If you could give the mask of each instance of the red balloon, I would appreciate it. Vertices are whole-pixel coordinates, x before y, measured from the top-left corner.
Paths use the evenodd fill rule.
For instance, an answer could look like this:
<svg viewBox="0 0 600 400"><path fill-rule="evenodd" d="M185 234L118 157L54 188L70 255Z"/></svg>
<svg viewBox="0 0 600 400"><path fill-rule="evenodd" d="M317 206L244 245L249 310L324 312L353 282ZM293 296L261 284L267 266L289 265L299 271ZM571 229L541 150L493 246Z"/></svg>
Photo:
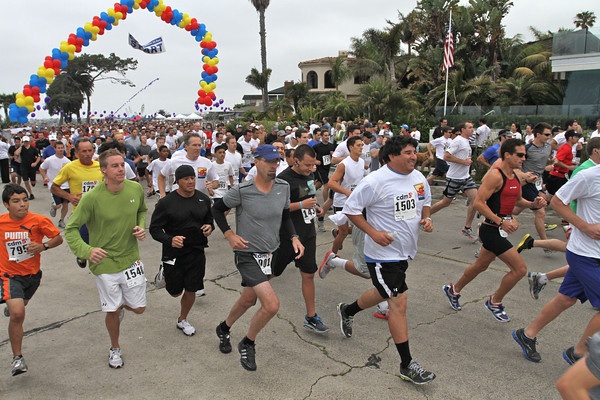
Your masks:
<svg viewBox="0 0 600 400"><path fill-rule="evenodd" d="M206 92L202 89L200 89L199 91L198 89L198 93L197 91L199 97L204 97L206 96Z"/></svg>
<svg viewBox="0 0 600 400"><path fill-rule="evenodd" d="M32 96L32 90L29 88L27 88L23 90L23 94L26 96Z"/></svg>

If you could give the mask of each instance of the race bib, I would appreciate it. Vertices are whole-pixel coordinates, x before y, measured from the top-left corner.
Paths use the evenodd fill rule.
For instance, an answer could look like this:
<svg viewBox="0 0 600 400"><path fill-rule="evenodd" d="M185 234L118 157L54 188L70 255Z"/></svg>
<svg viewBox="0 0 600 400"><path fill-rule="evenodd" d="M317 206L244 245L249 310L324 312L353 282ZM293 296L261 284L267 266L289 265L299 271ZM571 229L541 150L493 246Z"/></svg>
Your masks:
<svg viewBox="0 0 600 400"><path fill-rule="evenodd" d="M146 278L145 280L145 275L144 271L143 264L140 260L136 260L130 267L123 271L126 281L128 287L130 288L138 286L145 284Z"/></svg>
<svg viewBox="0 0 600 400"><path fill-rule="evenodd" d="M313 220L316 216L316 212L315 208L309 208L307 209L302 209L301 212L305 223L308 224L312 224L313 222Z"/></svg>
<svg viewBox="0 0 600 400"><path fill-rule="evenodd" d="M227 183L224 181L219 181L219 187L217 188L222 189L227 189Z"/></svg>
<svg viewBox="0 0 600 400"><path fill-rule="evenodd" d="M331 156L329 155L323 155L322 159L322 163L325 167L326 166L331 164Z"/></svg>
<svg viewBox="0 0 600 400"><path fill-rule="evenodd" d="M350 187L350 191L352 191L358 186L355 184L351 184Z"/></svg>
<svg viewBox="0 0 600 400"><path fill-rule="evenodd" d="M413 192L408 193L394 196L394 217L395 221L407 220L415 218L417 215L416 201Z"/></svg>
<svg viewBox="0 0 600 400"><path fill-rule="evenodd" d="M20 262L33 257L34 255L27 252L27 247L29 243L29 239L17 239L6 242L6 248L9 259L9 261Z"/></svg>
<svg viewBox="0 0 600 400"><path fill-rule="evenodd" d="M98 181L82 181L82 195L88 192L94 188L98 183Z"/></svg>
<svg viewBox="0 0 600 400"><path fill-rule="evenodd" d="M543 186L543 180L541 176L540 177L539 176L535 182L535 186L538 191L541 191Z"/></svg>
<svg viewBox="0 0 600 400"><path fill-rule="evenodd" d="M272 253L252 253L253 256L259 266L264 274L267 275L271 275L272 273L271 267L272 261Z"/></svg>

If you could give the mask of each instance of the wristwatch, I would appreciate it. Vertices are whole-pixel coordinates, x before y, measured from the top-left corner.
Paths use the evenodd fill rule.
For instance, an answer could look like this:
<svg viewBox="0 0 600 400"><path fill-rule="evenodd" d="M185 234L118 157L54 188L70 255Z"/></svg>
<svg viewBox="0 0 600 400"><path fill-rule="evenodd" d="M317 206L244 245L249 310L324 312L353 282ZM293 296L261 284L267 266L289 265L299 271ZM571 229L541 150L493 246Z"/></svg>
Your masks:
<svg viewBox="0 0 600 400"><path fill-rule="evenodd" d="M47 243L43 243L44 250L48 250L49 248L48 244Z"/></svg>

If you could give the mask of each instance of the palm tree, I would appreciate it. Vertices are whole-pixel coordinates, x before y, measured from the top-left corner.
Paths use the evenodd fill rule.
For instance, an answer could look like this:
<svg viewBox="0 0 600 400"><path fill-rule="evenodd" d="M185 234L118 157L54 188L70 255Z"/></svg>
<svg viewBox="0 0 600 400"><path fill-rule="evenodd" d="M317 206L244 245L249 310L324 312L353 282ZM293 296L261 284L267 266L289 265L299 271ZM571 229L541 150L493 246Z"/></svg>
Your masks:
<svg viewBox="0 0 600 400"><path fill-rule="evenodd" d="M258 89L262 91L263 107L263 112L265 112L268 106L265 102L265 98L269 99L267 89L268 83L272 70L267 68L265 71L261 72L253 67L251 70L250 74L246 77L245 81L249 84Z"/></svg>
<svg viewBox="0 0 600 400"><path fill-rule="evenodd" d="M284 90L286 98L290 99L292 101L294 110L296 114L300 114L300 108L299 104L300 100L304 98L308 93L307 82L299 82L288 86L285 86Z"/></svg>
<svg viewBox="0 0 600 400"><path fill-rule="evenodd" d="M293 110L287 99L278 99L270 102L269 107L267 111L269 117L273 120L277 120L277 116L284 118L290 115Z"/></svg>
<svg viewBox="0 0 600 400"><path fill-rule="evenodd" d="M266 76L267 66L266 43L265 13L270 3L270 0L249 0L259 14L259 31L261 46L261 60L262 72L264 76ZM268 106L268 79L264 82L264 86L265 87L261 88L262 92L263 102L263 111L266 111Z"/></svg>
<svg viewBox="0 0 600 400"><path fill-rule="evenodd" d="M1 104L4 111L5 118L5 122L9 121L9 117L8 113L9 105L15 103L16 101L16 95L17 93L6 94L2 93L4 94L0 94L0 104Z"/></svg>
<svg viewBox="0 0 600 400"><path fill-rule="evenodd" d="M346 61L347 59L346 57L338 56L331 66L331 71L332 75L331 76L333 83L336 87L336 91L339 90L339 86L353 76L352 70L348 66Z"/></svg>
<svg viewBox="0 0 600 400"><path fill-rule="evenodd" d="M396 83L395 62L396 55L400 52L402 29L400 24L393 25L384 30L373 29L373 28L367 30L363 33L363 37L374 45L380 51L386 65L389 73L390 82Z"/></svg>
<svg viewBox="0 0 600 400"><path fill-rule="evenodd" d="M580 28L585 30L587 34L589 28L593 26L596 20L596 16L595 16L594 12L588 11L583 11L576 14L574 21L576 28Z"/></svg>

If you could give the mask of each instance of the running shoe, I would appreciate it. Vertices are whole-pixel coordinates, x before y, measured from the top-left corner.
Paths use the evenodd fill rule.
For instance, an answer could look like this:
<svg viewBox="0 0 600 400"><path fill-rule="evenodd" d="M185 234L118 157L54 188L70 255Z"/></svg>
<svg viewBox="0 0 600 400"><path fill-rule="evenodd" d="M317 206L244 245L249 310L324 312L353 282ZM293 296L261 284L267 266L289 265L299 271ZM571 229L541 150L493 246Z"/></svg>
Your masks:
<svg viewBox="0 0 600 400"><path fill-rule="evenodd" d="M474 241L478 239L477 235L476 235L472 229L473 228L466 228L466 227L462 229L461 232L464 236L468 237L469 239Z"/></svg>
<svg viewBox="0 0 600 400"><path fill-rule="evenodd" d="M231 352L232 351L232 347L230 341L230 334L229 332L225 332L221 329L221 325L219 324L216 328L216 333L219 338L219 349L222 353L226 354Z"/></svg>
<svg viewBox="0 0 600 400"><path fill-rule="evenodd" d="M568 364L571 365L575 364L578 360L582 358L581 356L577 356L574 351L574 347L573 346L563 351L563 357Z"/></svg>
<svg viewBox="0 0 600 400"><path fill-rule="evenodd" d="M87 260L86 259L76 258L77 265L81 268L86 268L87 264Z"/></svg>
<svg viewBox="0 0 600 400"><path fill-rule="evenodd" d="M374 316L377 318L381 319L386 320L388 319L389 311L389 309L384 309L378 304L376 307L376 311L374 312Z"/></svg>
<svg viewBox="0 0 600 400"><path fill-rule="evenodd" d="M124 363L122 359L121 349L119 348L110 348L109 353L109 360L108 358L109 367L114 368L119 368L123 367Z"/></svg>
<svg viewBox="0 0 600 400"><path fill-rule="evenodd" d="M326 230L324 226L324 221L317 221L317 224L319 232L326 232Z"/></svg>
<svg viewBox="0 0 600 400"><path fill-rule="evenodd" d="M499 304L493 304L491 300L491 295L485 302L484 304L487 309L491 312L493 316L497 321L505 323L510 321L509 317L504 310L505 308L501 303Z"/></svg>
<svg viewBox="0 0 600 400"><path fill-rule="evenodd" d="M539 294L543 289L545 287L546 283L540 283L540 279L541 273L535 272L528 272L528 279L529 283L530 293L533 299L537 300L539 298Z"/></svg>
<svg viewBox="0 0 600 400"><path fill-rule="evenodd" d="M527 250L533 248L534 241L533 236L532 238L530 234L525 234L519 243L517 247L518 254L519 252L520 254L523 250Z"/></svg>
<svg viewBox="0 0 600 400"><path fill-rule="evenodd" d="M201 290L196 291L196 297L202 297L206 295L205 290L203 289L199 289Z"/></svg>
<svg viewBox="0 0 600 400"><path fill-rule="evenodd" d="M157 289L161 289L166 287L166 282L164 276L164 271L162 265L160 268L159 266L159 270L155 276L154 281L155 286Z"/></svg>
<svg viewBox="0 0 600 400"><path fill-rule="evenodd" d="M460 311L462 308L459 302L460 294L455 294L454 292L454 288L452 284L448 284L450 285L444 285L442 289L447 298L452 309L457 310L455 311Z"/></svg>
<svg viewBox="0 0 600 400"><path fill-rule="evenodd" d="M58 221L58 227L64 229L66 226L65 222L62 219Z"/></svg>
<svg viewBox="0 0 600 400"><path fill-rule="evenodd" d="M334 269L335 269L335 266L329 263L332 259L336 257L336 254L331 251L330 251L328 252L327 252L323 260L318 269L318 273L320 278L323 279L326 277L328 273Z"/></svg>
<svg viewBox="0 0 600 400"><path fill-rule="evenodd" d="M308 316L305 316L304 327L305 327L314 331L317 333L324 333L328 332L330 328L323 323L321 318L316 314L314 316L309 318Z"/></svg>
<svg viewBox="0 0 600 400"><path fill-rule="evenodd" d="M57 211L53 204L52 203L49 211L49 213L51 217L55 217L57 213L56 211Z"/></svg>
<svg viewBox="0 0 600 400"><path fill-rule="evenodd" d="M34 200L35 198L36 197L32 194L30 194L29 199L30 200Z"/></svg>
<svg viewBox="0 0 600 400"><path fill-rule="evenodd" d="M343 303L339 303L337 307L338 313L340 317L340 328L344 336L348 338L352 337L352 328L354 316L348 316L345 311L348 306L348 304Z"/></svg>
<svg viewBox="0 0 600 400"><path fill-rule="evenodd" d="M545 229L546 231L550 231L556 229L558 225L556 224L545 224Z"/></svg>
<svg viewBox="0 0 600 400"><path fill-rule="evenodd" d="M543 250L545 254L552 254L553 252L553 250L545 248Z"/></svg>
<svg viewBox="0 0 600 400"><path fill-rule="evenodd" d="M334 239L336 238L338 234L338 230L337 228L333 228L331 231L331 233Z"/></svg>
<svg viewBox="0 0 600 400"><path fill-rule="evenodd" d="M414 360L412 360L408 367L404 368L401 365L400 370L400 378L407 381L420 385L425 384L435 379L436 375L432 372L425 370L419 363Z"/></svg>
<svg viewBox="0 0 600 400"><path fill-rule="evenodd" d="M14 357L11 363L12 370L11 371L12 376L14 376L27 372L28 370L27 366L24 360L23 356L18 356Z"/></svg>
<svg viewBox="0 0 600 400"><path fill-rule="evenodd" d="M181 330L187 336L192 336L196 333L196 329L185 319L177 322L177 328Z"/></svg>
<svg viewBox="0 0 600 400"><path fill-rule="evenodd" d="M526 336L524 332L524 328L521 328L512 332L512 337L520 346L526 359L533 362L540 362L541 358L540 354L536 350L537 339L535 338L532 339Z"/></svg>
<svg viewBox="0 0 600 400"><path fill-rule="evenodd" d="M6 317L10 317L10 313L8 307L9 306L5 306L4 311L4 316Z"/></svg>
<svg viewBox="0 0 600 400"><path fill-rule="evenodd" d="M243 339L242 341L238 343L238 350L240 354L240 362L243 368L250 371L255 371L257 368L255 361L255 346L253 343L252 345L244 343Z"/></svg>

